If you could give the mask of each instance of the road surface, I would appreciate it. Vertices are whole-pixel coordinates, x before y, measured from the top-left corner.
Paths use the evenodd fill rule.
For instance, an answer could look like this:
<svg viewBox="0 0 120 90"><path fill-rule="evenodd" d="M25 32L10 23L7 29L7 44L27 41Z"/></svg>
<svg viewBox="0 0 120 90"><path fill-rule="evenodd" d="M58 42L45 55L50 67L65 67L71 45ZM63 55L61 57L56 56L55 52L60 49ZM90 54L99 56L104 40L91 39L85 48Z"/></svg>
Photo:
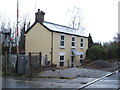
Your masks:
<svg viewBox="0 0 120 90"><path fill-rule="evenodd" d="M27 78L13 77L5 76L7 77L3 77L2 80L2 88L72 88L77 89L78 87L83 85L87 83L96 79L97 78L84 78L78 77L74 79L58 79L42 78L38 78L40 79L36 78L31 79ZM109 89L107 90L110 90L110 89L111 87L112 89L111 90L116 90L120 85L119 86L118 73L116 73L116 74L106 78L87 87L85 88L109 88ZM87 89L82 89L85 90Z"/></svg>

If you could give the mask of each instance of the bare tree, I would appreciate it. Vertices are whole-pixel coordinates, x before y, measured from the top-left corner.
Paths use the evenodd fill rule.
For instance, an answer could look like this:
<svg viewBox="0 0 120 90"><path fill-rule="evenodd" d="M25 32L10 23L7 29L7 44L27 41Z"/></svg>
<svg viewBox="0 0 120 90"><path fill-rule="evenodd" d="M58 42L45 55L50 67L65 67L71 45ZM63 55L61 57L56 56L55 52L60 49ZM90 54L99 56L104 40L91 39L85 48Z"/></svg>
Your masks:
<svg viewBox="0 0 120 90"><path fill-rule="evenodd" d="M15 50L16 48L17 38L17 33L16 22L14 22L12 23L8 18L4 18L0 12L0 28L1 32L3 30L10 30L11 27L11 34L12 44ZM19 21L19 36L20 40L19 38L20 46L21 48L21 45L24 49L24 45L23 47L25 40L23 39L25 39L24 35L25 31L28 27L29 26L30 28L30 19L28 15L29 14L25 14L22 16L21 14ZM14 50L14 51L15 52L17 51Z"/></svg>
<svg viewBox="0 0 120 90"><path fill-rule="evenodd" d="M73 28L77 30L80 30L82 33L85 29L84 25L83 27L82 19L83 21L82 11L79 7L78 9L76 6L73 8L68 10L67 16L68 16L69 21L69 25L72 29Z"/></svg>
<svg viewBox="0 0 120 90"><path fill-rule="evenodd" d="M85 27L83 25L83 21L84 17L82 15L82 9L79 8L75 6L74 8L70 9L68 9L67 17L68 19L69 25L70 27L76 29L77 31L78 29L81 34L85 32Z"/></svg>
<svg viewBox="0 0 120 90"><path fill-rule="evenodd" d="M20 23L20 28L21 30L24 26L25 23L26 25L25 27L27 30L28 26L27 28L28 25L31 21L30 16L27 14L23 14L20 18L19 25Z"/></svg>
<svg viewBox="0 0 120 90"><path fill-rule="evenodd" d="M19 42L20 52L23 53L24 53L25 49L25 34L26 28L27 30L30 26L30 19L28 15L28 14L24 15L20 18L20 24L19 22L20 26L20 38Z"/></svg>
<svg viewBox="0 0 120 90"><path fill-rule="evenodd" d="M117 42L120 47L120 33L117 33L117 36L114 37L114 42Z"/></svg>

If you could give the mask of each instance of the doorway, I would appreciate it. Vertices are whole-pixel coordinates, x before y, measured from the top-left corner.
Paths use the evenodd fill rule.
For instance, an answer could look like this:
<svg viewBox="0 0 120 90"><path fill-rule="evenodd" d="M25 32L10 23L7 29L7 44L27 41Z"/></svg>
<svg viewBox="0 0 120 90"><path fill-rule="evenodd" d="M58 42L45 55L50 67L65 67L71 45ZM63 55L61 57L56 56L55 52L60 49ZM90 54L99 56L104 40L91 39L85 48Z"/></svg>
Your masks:
<svg viewBox="0 0 120 90"><path fill-rule="evenodd" d="M74 67L74 56L71 56L71 67Z"/></svg>

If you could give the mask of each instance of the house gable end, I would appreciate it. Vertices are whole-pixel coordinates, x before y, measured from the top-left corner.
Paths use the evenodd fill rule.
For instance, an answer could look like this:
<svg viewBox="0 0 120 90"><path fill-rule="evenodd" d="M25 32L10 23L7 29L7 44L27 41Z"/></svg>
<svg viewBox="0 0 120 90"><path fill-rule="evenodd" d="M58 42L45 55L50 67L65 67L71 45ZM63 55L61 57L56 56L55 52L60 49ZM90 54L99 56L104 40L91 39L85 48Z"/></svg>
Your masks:
<svg viewBox="0 0 120 90"><path fill-rule="evenodd" d="M48 30L51 31L51 30L41 23L37 21L33 23L33 25L24 33L27 34L38 22L40 24Z"/></svg>

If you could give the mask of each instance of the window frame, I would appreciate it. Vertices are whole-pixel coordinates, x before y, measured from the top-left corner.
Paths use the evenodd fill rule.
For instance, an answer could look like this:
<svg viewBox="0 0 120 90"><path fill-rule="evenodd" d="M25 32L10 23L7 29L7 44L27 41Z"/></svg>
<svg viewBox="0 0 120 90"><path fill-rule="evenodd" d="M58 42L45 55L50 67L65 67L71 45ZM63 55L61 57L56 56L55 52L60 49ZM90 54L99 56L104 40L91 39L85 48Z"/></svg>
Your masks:
<svg viewBox="0 0 120 90"><path fill-rule="evenodd" d="M71 40L71 44L72 48L76 48L76 37L74 36L72 36ZM74 41L73 40L74 37ZM74 42L74 46L73 45Z"/></svg>
<svg viewBox="0 0 120 90"><path fill-rule="evenodd" d="M83 49L84 47L84 39L82 38L80 38L80 48ZM82 43L81 41L82 39ZM81 44L82 44L82 45L81 46Z"/></svg>
<svg viewBox="0 0 120 90"><path fill-rule="evenodd" d="M60 67L64 67L65 63L65 55L60 55L59 58L59 65ZM61 57L63 57L63 60L61 60ZM63 63L63 66L61 66L61 63Z"/></svg>
<svg viewBox="0 0 120 90"><path fill-rule="evenodd" d="M61 34L60 37L60 48L65 48L65 35L63 34ZM64 45L62 45L61 41L62 43L63 41ZM64 39L62 39L62 35L64 38Z"/></svg>
<svg viewBox="0 0 120 90"><path fill-rule="evenodd" d="M84 54L81 54L80 56L80 60L79 64L81 65L84 64L80 62L82 61L83 63L84 58ZM82 56L82 57L81 58L81 56Z"/></svg>

